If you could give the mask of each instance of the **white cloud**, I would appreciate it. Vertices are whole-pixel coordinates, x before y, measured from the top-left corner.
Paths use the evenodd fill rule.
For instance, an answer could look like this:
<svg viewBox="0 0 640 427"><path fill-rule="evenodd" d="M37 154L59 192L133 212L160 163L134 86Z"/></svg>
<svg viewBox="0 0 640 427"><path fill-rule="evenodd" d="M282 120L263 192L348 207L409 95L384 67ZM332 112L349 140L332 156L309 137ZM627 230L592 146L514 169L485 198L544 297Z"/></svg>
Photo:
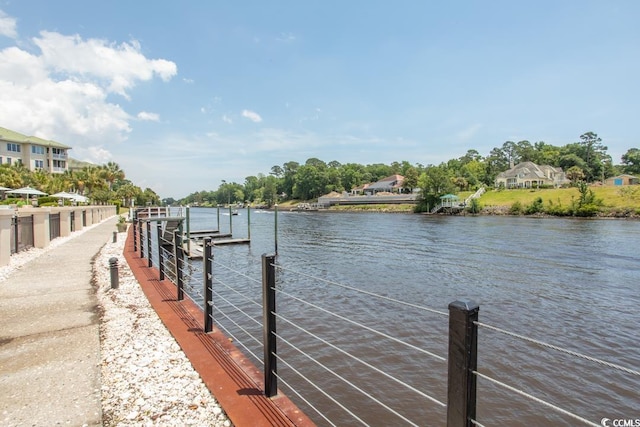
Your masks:
<svg viewBox="0 0 640 427"><path fill-rule="evenodd" d="M16 19L9 16L4 12L0 9L0 35L16 39L17 35L16 24Z"/></svg>
<svg viewBox="0 0 640 427"><path fill-rule="evenodd" d="M170 80L178 71L175 63L162 59L147 59L140 51L140 45L136 40L118 45L103 40L95 39L83 40L79 35L67 36L54 32L42 31L39 38L34 38L33 42L39 47L42 53L41 57L45 66L53 71L83 76L92 76L103 79L109 82L107 89L112 92L128 97L126 90L132 88L137 81L149 81L157 74L164 82Z"/></svg>
<svg viewBox="0 0 640 427"><path fill-rule="evenodd" d="M158 114L156 113L152 113L143 111L139 113L138 113L137 117L139 120L146 121L152 121L159 122L160 119Z"/></svg>
<svg viewBox="0 0 640 427"><path fill-rule="evenodd" d="M262 120L261 116L257 113L250 110L243 110L242 112L242 116L256 123L262 122Z"/></svg>
<svg viewBox="0 0 640 427"><path fill-rule="evenodd" d="M1 125L19 132L55 140L73 147L72 157L97 162L102 162L111 158L106 144L124 142L131 131L130 123L136 119L158 121L159 115L143 111L133 117L120 105L108 101L109 94L116 93L129 98L128 92L138 83L156 78L166 81L177 73L177 67L173 62L162 59L148 59L142 53L138 42L123 43L118 45L102 40L93 39L83 40L79 35L69 36L51 32L42 32L33 41L40 50L31 52L22 49L17 45L0 50L0 90L3 100L0 104ZM5 16L0 16L0 31L6 32Z"/></svg>
<svg viewBox="0 0 640 427"><path fill-rule="evenodd" d="M222 116L222 120L226 123L232 124L233 122L233 120L225 114Z"/></svg>

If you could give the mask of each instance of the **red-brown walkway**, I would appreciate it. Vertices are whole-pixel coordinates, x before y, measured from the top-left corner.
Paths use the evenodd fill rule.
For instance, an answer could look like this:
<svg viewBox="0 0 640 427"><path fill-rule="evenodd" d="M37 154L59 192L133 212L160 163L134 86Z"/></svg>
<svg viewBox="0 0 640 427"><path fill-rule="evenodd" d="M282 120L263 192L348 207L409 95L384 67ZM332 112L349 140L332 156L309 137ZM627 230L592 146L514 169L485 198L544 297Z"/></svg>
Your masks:
<svg viewBox="0 0 640 427"><path fill-rule="evenodd" d="M158 269L148 267L148 260L140 257L139 253L134 252L132 232L133 227L129 227L124 253L126 259L135 277L140 284L150 303L189 359L203 381L220 404L234 425L239 427L248 426L254 427L267 426L290 426L305 427L316 425L285 396L281 394L269 399L263 393L263 374L216 328L210 333L204 333L202 310L188 298L177 302L176 286L167 280L160 281Z"/></svg>

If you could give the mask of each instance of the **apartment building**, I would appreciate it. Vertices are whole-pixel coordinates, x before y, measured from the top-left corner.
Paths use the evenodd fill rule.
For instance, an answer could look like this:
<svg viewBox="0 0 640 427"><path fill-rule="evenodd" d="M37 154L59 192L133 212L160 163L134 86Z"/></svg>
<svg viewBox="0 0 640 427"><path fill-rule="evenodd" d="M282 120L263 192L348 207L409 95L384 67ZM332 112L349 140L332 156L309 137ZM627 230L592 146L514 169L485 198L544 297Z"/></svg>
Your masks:
<svg viewBox="0 0 640 427"><path fill-rule="evenodd" d="M21 163L28 169L32 171L41 169L51 173L62 173L67 170L69 161L68 152L72 147L54 141L48 140L33 136L27 136L15 131L0 127L0 165L9 164Z"/></svg>

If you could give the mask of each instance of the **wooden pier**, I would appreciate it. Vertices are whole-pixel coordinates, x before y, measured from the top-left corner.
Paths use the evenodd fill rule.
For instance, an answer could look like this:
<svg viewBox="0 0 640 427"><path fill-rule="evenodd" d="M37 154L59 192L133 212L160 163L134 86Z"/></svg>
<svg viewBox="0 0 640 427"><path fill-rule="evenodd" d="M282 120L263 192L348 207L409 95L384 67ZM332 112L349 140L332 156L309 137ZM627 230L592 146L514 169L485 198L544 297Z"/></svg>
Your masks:
<svg viewBox="0 0 640 427"><path fill-rule="evenodd" d="M203 258L203 243L204 239L192 239L188 242L183 242L183 249L186 255L190 259L195 260ZM232 245L237 244L250 244L250 239L246 238L212 238L211 242L212 246Z"/></svg>

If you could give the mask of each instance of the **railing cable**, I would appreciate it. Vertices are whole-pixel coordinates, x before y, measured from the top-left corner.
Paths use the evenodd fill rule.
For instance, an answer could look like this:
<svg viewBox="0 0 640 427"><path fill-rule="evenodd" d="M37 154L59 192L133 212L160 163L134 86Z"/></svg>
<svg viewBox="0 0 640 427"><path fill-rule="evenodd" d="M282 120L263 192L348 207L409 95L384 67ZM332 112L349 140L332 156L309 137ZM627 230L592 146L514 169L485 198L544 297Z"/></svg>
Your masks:
<svg viewBox="0 0 640 427"><path fill-rule="evenodd" d="M274 374L278 380L284 384L289 390L295 394L303 401L309 406L320 416L332 426L336 427L338 426L329 419L319 410L314 406L305 398L289 384L280 376L276 372Z"/></svg>
<svg viewBox="0 0 640 427"><path fill-rule="evenodd" d="M321 278L298 271L281 266L277 264L273 264L273 266L283 271L287 271L293 273L329 284L378 298L384 300L411 307L425 311L445 316L449 315L448 313L408 302L389 297L354 287L329 280Z"/></svg>
<svg viewBox="0 0 640 427"><path fill-rule="evenodd" d="M289 341L275 333L273 333L277 338L293 348L294 349L325 370L354 389L395 415L412 425L418 427L420 427L416 424L378 399L372 396L371 393L365 391L342 376L338 374L302 350L290 343ZM275 354L274 354L279 360L283 360ZM286 364L290 367L292 366Z"/></svg>
<svg viewBox="0 0 640 427"><path fill-rule="evenodd" d="M479 377L487 380L495 384L503 387L513 392L521 395L561 413L590 426L599 427L601 426L601 424L597 424L550 403L543 400L532 395L528 393L506 384L500 381L480 373L476 371L472 371L472 373Z"/></svg>
<svg viewBox="0 0 640 427"><path fill-rule="evenodd" d="M225 268L225 269L230 271L251 281L257 283L262 283L261 280L257 279L254 278L245 274L226 265L216 260L213 266L217 266Z"/></svg>
<svg viewBox="0 0 640 427"><path fill-rule="evenodd" d="M213 279L214 283L220 284L221 285L240 296L247 301L261 308L262 308L262 304L261 303L254 300L250 297L240 292L229 285L219 279L219 278L215 277Z"/></svg>
<svg viewBox="0 0 640 427"><path fill-rule="evenodd" d="M274 289L278 292L291 298L315 308L328 314L367 330L371 332L408 347L441 361L446 361L446 358L443 357L409 343L403 341L388 334L376 330L372 328L336 313L334 313L315 304L311 303L279 289Z"/></svg>
<svg viewBox="0 0 640 427"><path fill-rule="evenodd" d="M343 354L377 372L403 386L411 390L429 400L445 408L446 404L432 397L418 389L396 378L380 369L342 349L328 341L320 337L298 325L277 313L274 313L279 319L293 326L303 332Z"/></svg>
<svg viewBox="0 0 640 427"><path fill-rule="evenodd" d="M218 308L216 312L222 315L228 320L234 324L237 328L244 332L247 336L255 341L258 345L263 345L262 341L258 339L249 332L242 326L235 321L223 311Z"/></svg>
<svg viewBox="0 0 640 427"><path fill-rule="evenodd" d="M634 375L640 376L640 372L629 368L595 358L572 350L565 349L561 347L541 341L519 334L502 329L497 327L475 321L474 323L478 326L493 330L516 338L549 348L596 363L615 369Z"/></svg>

